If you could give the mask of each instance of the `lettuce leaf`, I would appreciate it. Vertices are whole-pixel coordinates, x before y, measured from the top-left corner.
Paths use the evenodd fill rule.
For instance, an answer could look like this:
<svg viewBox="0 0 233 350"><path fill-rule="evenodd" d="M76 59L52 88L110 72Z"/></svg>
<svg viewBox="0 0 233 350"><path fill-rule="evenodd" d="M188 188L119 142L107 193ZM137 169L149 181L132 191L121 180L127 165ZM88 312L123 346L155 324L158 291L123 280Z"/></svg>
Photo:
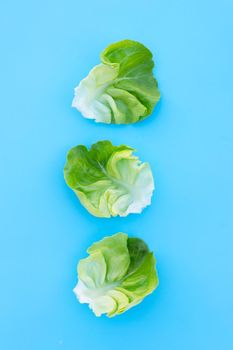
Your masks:
<svg viewBox="0 0 233 350"><path fill-rule="evenodd" d="M120 124L129 124L137 122L145 118L151 114L155 105L161 97L157 86L157 82L153 75L153 70L154 64L150 50L140 43L132 40L125 40L113 44L109 46L101 53L100 58L102 63L96 66L92 69L87 77L80 82L79 86L75 88L75 96L71 105L76 108L88 119L93 119L97 122Z"/></svg>
<svg viewBox="0 0 233 350"><path fill-rule="evenodd" d="M64 175L66 183L75 193L84 207L93 215L99 217L126 216L131 213L140 213L142 209L151 203L151 198L154 188L153 176L150 167L148 163L143 163L135 156L131 153L135 150L128 146L123 145L114 147L110 141L99 141L88 150L85 146L81 145L75 147L70 150L67 155L67 159L64 170Z"/></svg>
<svg viewBox="0 0 233 350"><path fill-rule="evenodd" d="M155 259L153 253L150 252L145 242L137 238L129 238L127 234L123 233L118 233L110 237L106 237L100 241L93 244L87 251L89 255L87 258L80 260L77 268L79 279L74 291L80 303L87 303L97 317L105 314L111 317L122 313L141 302L145 296L153 292L158 284L158 276L155 267Z"/></svg>

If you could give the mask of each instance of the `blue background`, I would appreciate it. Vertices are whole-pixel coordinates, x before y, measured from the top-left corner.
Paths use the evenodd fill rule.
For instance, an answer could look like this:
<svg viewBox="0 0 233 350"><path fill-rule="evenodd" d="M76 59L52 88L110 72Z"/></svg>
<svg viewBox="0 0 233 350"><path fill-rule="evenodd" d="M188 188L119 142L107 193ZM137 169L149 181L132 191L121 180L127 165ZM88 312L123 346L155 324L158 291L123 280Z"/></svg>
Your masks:
<svg viewBox="0 0 233 350"><path fill-rule="evenodd" d="M35 1L4 1L1 6L1 100L1 167L0 318L0 349L14 350L95 349L108 350L149 348L161 350L232 349L233 283L232 279L233 247L233 192L232 183L233 123L232 106L233 98L232 71L233 53L232 42L233 20L233 5L231 0L153 1L108 1L47 0ZM80 113L71 108L73 89L95 64L99 63L99 54L108 44L128 37L142 42L153 51L156 64L155 74L159 82L162 98L153 115L144 122L130 126L111 126L96 124L81 117ZM140 215L131 215L126 218L100 219L91 216L81 206L73 193L65 184L63 178L63 167L67 150L77 144L90 144L101 139L110 139L116 144L126 143L136 148L141 159L151 163L157 187L151 206ZM72 290L76 283L76 265L79 259L85 256L85 250L92 242L120 230L144 238L157 256L160 287L140 305L122 315L112 319L94 317L88 307L77 302Z"/></svg>

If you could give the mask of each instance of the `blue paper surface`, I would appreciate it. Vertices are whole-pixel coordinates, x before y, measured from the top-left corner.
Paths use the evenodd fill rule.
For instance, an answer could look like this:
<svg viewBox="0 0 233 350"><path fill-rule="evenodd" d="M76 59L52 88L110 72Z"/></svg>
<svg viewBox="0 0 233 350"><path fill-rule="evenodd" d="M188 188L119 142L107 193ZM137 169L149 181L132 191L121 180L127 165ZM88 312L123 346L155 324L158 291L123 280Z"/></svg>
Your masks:
<svg viewBox="0 0 233 350"><path fill-rule="evenodd" d="M0 348L6 350L32 350L79 349L94 350L144 349L163 350L232 349L233 283L232 279L233 213L233 131L233 79L232 62L233 2L228 0L152 1L94 1L54 0L44 1L15 0L2 3L1 8L1 107L1 165L0 296ZM126 38L141 41L153 52L156 65L155 71L162 97L152 116L137 125L121 126L97 124L82 117L79 112L71 108L74 88L95 64L99 64L99 54L108 44ZM151 163L156 184L152 204L139 215L131 215L125 218L102 219L93 217L82 207L63 179L63 169L67 150L77 144L89 145L102 139L109 139L116 145L124 143L136 148L141 159ZM87 306L78 303L72 290L76 283L76 265L79 259L86 256L85 250L92 242L119 231L143 238L156 253L160 283L157 290L139 305L122 315L111 319L95 317Z"/></svg>

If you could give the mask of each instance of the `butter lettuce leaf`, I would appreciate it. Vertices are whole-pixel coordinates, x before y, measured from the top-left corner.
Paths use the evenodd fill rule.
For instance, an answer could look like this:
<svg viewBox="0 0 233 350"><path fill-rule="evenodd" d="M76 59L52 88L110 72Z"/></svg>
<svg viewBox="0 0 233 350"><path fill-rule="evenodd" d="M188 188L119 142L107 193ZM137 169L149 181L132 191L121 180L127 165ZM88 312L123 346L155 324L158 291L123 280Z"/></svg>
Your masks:
<svg viewBox="0 0 233 350"><path fill-rule="evenodd" d="M97 317L106 314L110 317L120 314L138 304L158 286L158 276L155 267L155 258L152 252L150 252L145 242L137 238L129 238L127 234L123 233L118 233L110 237L106 237L100 241L93 244L87 251L89 255L87 258L80 260L77 268L78 272L78 282L74 291L80 303L87 303Z"/></svg>
<svg viewBox="0 0 233 350"><path fill-rule="evenodd" d="M64 175L66 183L75 193L84 207L93 215L98 217L125 216L131 213L140 213L142 209L150 204L154 186L153 176L150 167L148 163L142 163L137 157L132 154L134 149L126 145L115 146L109 141L100 141L90 147L89 151L85 146L81 145L75 147L70 150L67 155L67 160L64 169Z"/></svg>
<svg viewBox="0 0 233 350"><path fill-rule="evenodd" d="M156 79L153 75L153 70L154 64L150 50L140 43L132 40L123 40L107 47L100 55L101 63L94 67L90 72L87 77L83 79L75 90L75 96L71 105L76 108L88 119L93 119L97 122L119 124L129 124L137 122L145 118L151 114L160 97Z"/></svg>

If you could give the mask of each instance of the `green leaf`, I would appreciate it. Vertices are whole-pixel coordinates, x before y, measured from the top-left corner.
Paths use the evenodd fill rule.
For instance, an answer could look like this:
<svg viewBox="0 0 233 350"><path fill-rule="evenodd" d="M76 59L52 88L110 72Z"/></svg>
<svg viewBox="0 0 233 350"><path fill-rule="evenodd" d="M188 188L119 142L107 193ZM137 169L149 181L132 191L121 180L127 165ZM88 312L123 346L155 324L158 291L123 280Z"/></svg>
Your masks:
<svg viewBox="0 0 233 350"><path fill-rule="evenodd" d="M88 119L93 119L97 122L121 124L128 124L137 122L145 118L151 114L155 105L159 101L160 95L157 85L157 82L153 75L153 70L154 64L150 50L140 43L132 40L125 40L113 44L109 46L101 53L100 57L102 63L96 66L92 69L87 77L80 82L79 86L75 88L75 96L71 105L76 108Z"/></svg>
<svg viewBox="0 0 233 350"><path fill-rule="evenodd" d="M132 153L134 149L128 146L123 145L119 146L113 146L110 141L100 141L91 146L90 150L81 145L73 148L68 152L64 172L65 181L69 187L73 189L83 206L92 214L99 217L126 216L131 213L140 213L142 209L151 203L151 198L154 188L153 176L150 167L148 163L143 163L135 156Z"/></svg>
<svg viewBox="0 0 233 350"><path fill-rule="evenodd" d="M80 303L88 303L90 307L97 317L105 313L110 317L114 316L123 312L138 304L158 286L158 276L155 267L155 259L153 253L150 252L146 244L141 239L135 238L130 238L124 233L118 233L112 236L106 237L98 242L93 244L87 251L90 255L86 258L79 261L78 268L78 277L79 279L74 291Z"/></svg>

